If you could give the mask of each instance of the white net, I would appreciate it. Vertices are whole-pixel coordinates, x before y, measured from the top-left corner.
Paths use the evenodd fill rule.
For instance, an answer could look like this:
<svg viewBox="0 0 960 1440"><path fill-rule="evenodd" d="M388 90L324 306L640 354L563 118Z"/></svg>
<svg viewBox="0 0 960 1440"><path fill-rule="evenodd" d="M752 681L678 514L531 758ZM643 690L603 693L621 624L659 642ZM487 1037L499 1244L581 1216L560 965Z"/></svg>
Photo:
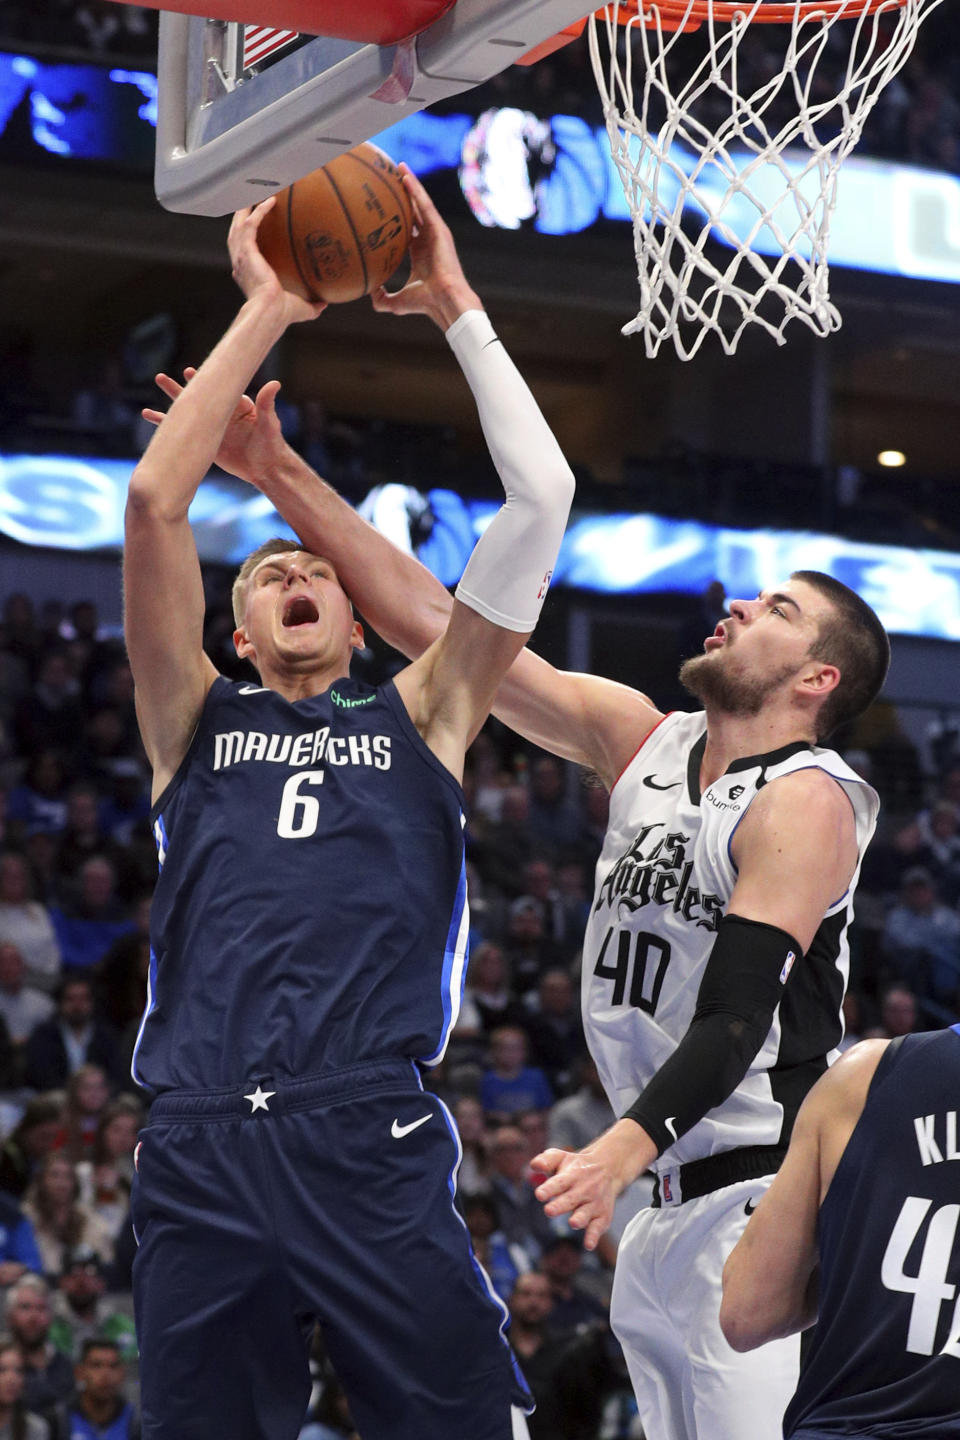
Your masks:
<svg viewBox="0 0 960 1440"><path fill-rule="evenodd" d="M691 358L712 331L731 355L747 325L760 325L781 345L789 322L799 319L822 337L839 328L841 316L830 300L827 249L839 168L859 139L870 110L911 53L919 25L941 0L830 0L780 5L781 23L759 23L773 13L767 0L748 0L742 6L703 0L639 0L639 9L613 2L591 19L589 44L612 152L631 212L641 294L640 309L623 333L642 333L650 357L669 339L683 360Z"/></svg>

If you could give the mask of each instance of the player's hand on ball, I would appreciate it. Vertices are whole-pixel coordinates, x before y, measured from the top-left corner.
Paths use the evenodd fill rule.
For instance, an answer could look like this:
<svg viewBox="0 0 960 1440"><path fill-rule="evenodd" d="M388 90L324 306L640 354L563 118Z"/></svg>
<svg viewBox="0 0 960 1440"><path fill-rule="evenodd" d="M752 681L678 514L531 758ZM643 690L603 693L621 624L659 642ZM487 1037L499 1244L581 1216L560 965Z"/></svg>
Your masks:
<svg viewBox="0 0 960 1440"><path fill-rule="evenodd" d="M284 289L276 273L260 251L256 238L259 227L276 202L276 197L272 196L256 205L242 209L234 214L228 235L228 249L232 265L232 276L248 300L257 292L265 292L285 306L287 323L294 323L315 318L326 308L325 302L312 302Z"/></svg>
<svg viewBox="0 0 960 1440"><path fill-rule="evenodd" d="M396 314L425 313L444 330L466 309L482 308L482 303L465 279L451 232L418 179L405 164L400 164L404 185L410 198L414 217L414 228L410 246L410 277L401 290L390 293L382 286L370 293L372 304L379 311Z"/></svg>

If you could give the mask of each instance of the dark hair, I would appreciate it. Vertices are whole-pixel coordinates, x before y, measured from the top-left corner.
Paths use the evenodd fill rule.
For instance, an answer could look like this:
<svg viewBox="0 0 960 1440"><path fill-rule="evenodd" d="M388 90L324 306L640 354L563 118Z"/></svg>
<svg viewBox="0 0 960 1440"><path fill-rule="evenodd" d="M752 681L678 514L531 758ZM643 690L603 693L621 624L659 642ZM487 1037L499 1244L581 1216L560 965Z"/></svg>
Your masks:
<svg viewBox="0 0 960 1440"><path fill-rule="evenodd" d="M27 1423L25 1406L22 1395L13 1405L10 1420L10 1432L11 1440L27 1440ZM21 1347L15 1337L7 1332L1 1332L0 1337L0 1356L9 1351L15 1351L18 1355L22 1355Z"/></svg>
<svg viewBox="0 0 960 1440"><path fill-rule="evenodd" d="M875 612L850 588L825 573L805 570L792 573L790 578L810 585L830 603L833 614L820 622L818 638L809 652L813 658L835 665L840 670L840 681L825 701L817 716L817 739L821 740L841 725L857 717L875 700L883 685L890 662L890 646L888 637Z"/></svg>
<svg viewBox="0 0 960 1440"><path fill-rule="evenodd" d="M113 1340L106 1336L95 1336L85 1338L82 1344L78 1363L85 1363L92 1350L111 1349L119 1358L121 1353L119 1345Z"/></svg>

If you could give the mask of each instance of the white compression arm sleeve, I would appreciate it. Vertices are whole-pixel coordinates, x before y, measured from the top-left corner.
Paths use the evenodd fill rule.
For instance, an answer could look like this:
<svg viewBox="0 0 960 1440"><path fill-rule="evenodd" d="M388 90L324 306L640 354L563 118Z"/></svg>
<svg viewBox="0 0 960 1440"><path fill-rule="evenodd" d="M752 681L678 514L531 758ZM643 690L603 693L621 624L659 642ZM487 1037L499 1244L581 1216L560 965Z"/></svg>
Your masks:
<svg viewBox="0 0 960 1440"><path fill-rule="evenodd" d="M473 392L486 442L505 491L505 502L484 533L473 552L456 591L457 599L500 627L525 634L535 628L560 547L574 490L574 477L537 404L494 331L486 312L471 309L460 316L445 333Z"/></svg>

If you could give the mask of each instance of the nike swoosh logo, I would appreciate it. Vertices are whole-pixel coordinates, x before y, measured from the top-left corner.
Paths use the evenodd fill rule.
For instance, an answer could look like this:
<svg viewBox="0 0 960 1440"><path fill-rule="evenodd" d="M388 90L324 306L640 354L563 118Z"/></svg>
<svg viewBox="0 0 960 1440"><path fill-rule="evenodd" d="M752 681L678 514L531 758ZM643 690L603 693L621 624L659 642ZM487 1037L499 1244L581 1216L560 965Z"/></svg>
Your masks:
<svg viewBox="0 0 960 1440"><path fill-rule="evenodd" d="M391 1134L393 1138L399 1139L404 1137L428 1121L433 1118L431 1113L405 1125L401 1125L398 1118L395 1118L391 1127Z"/></svg>
<svg viewBox="0 0 960 1440"><path fill-rule="evenodd" d="M239 689L238 693L244 695L259 693L266 693L267 687L262 687L251 685L242 685Z"/></svg>
<svg viewBox="0 0 960 1440"><path fill-rule="evenodd" d="M667 784L657 784L652 776L644 776L642 783L647 787L659 791L666 791L670 789L675 788L681 784L680 781Z"/></svg>
<svg viewBox="0 0 960 1440"><path fill-rule="evenodd" d="M751 1200L747 1201L744 1208L744 1212L748 1217L753 1214L757 1207L757 1204Z"/></svg>
<svg viewBox="0 0 960 1440"><path fill-rule="evenodd" d="M675 1128L675 1122L676 1116L665 1118L664 1123L665 1127L669 1132L675 1143L679 1140Z"/></svg>

